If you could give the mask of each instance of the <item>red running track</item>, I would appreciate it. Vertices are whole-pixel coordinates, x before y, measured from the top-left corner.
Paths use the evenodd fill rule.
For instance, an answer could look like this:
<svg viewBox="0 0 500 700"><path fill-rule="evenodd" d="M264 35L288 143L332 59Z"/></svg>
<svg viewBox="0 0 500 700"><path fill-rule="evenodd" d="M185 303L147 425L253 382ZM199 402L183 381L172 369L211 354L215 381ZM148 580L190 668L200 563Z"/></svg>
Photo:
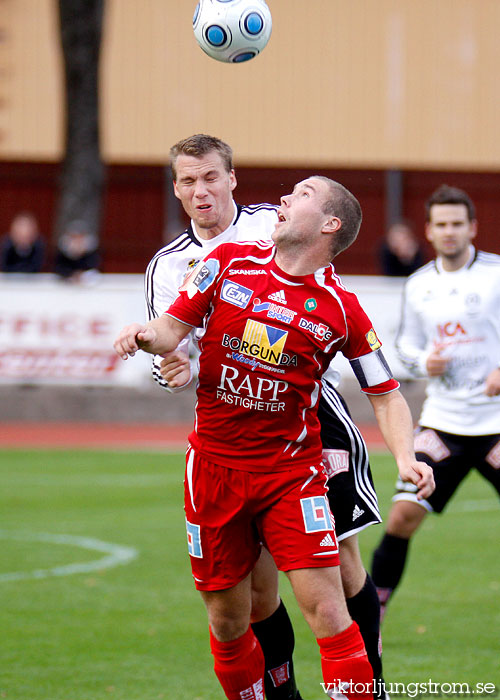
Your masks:
<svg viewBox="0 0 500 700"><path fill-rule="evenodd" d="M38 447L51 448L57 447L68 448L138 449L171 450L185 451L188 436L192 429L192 423L174 424L162 424L87 423L42 423L20 422L18 423L3 423L0 427L0 448L34 448ZM385 445L378 429L375 425L360 425L360 429L369 447L373 449L383 449Z"/></svg>

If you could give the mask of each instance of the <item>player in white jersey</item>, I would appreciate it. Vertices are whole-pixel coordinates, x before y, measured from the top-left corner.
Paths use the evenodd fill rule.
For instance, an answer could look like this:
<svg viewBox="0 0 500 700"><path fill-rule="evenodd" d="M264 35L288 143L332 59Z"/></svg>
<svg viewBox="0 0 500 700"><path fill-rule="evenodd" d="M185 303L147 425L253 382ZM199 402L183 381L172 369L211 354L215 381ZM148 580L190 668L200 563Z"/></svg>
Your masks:
<svg viewBox="0 0 500 700"><path fill-rule="evenodd" d="M187 272L217 246L225 242L269 239L277 221L276 207L269 204L243 206L235 204L232 195L236 180L232 164L232 153L228 145L213 137L197 135L179 142L172 148L171 158L175 191L192 221L185 232L158 252L150 262L146 275L146 297L149 320L161 315L172 303ZM359 552L357 533L370 525L381 521L369 465L367 449L360 432L350 417L347 407L335 388L339 375L330 369L323 382L323 391L319 414L321 422L325 464L330 478L329 500L335 517L337 537L340 543L341 574L350 614L360 627L377 683L378 694L383 695L382 669L379 651L379 603L374 585L363 566ZM269 576L277 588L274 563L261 561L266 576L254 575L254 601L253 628L263 648L266 659L266 690L268 698L295 698L292 661L293 632L283 605L275 592L270 596L268 582ZM153 359L153 375L161 385L168 386L161 374L185 370L188 365L176 354L167 361L158 356ZM286 301L273 299L276 313L286 312Z"/></svg>
<svg viewBox="0 0 500 700"><path fill-rule="evenodd" d="M172 353L191 328L207 323L203 336L196 416L186 463L185 506L191 567L208 612L215 672L228 698L263 700L264 658L260 644L249 626L252 609L251 576L265 541L280 568L286 571L303 614L316 637L321 654L322 673L328 697L371 698L373 674L357 624L351 620L345 602L326 494L326 479L321 467L320 425L316 414L321 376L339 348L349 358L362 388L370 399L382 433L395 457L402 478L417 484L420 497L429 496L433 488L432 469L414 459L410 412L384 359L375 333L355 296L343 287L330 261L355 240L361 221L361 207L351 193L339 184L319 175L298 183L291 194L282 197L272 243L228 243L215 249L184 283L179 296L165 314L145 324L134 323L124 328L115 342L115 349L124 360L140 348L154 354ZM266 300L289 297L290 305L279 312ZM243 280L235 285L233 273ZM208 211L216 203L207 200Z"/></svg>
<svg viewBox="0 0 500 700"><path fill-rule="evenodd" d="M426 205L427 218L426 235L437 253L436 259L415 272L406 283L401 323L396 344L400 359L416 377L428 377L427 390L415 438L415 450L419 459L428 463L434 470L436 489L429 498L417 502L412 487L398 482L385 533L373 557L372 577L377 587L383 611L401 578L407 557L409 541L429 511L441 513L463 479L473 467L500 492L500 256L476 250L472 245L477 229L474 204L464 191L444 185L433 193Z"/></svg>

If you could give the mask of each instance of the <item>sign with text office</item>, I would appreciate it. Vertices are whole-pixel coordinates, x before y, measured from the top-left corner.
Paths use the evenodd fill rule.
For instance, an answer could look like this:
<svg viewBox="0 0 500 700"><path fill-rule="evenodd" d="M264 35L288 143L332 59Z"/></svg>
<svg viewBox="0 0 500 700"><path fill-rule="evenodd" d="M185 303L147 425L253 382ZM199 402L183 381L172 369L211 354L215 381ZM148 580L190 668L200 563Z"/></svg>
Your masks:
<svg viewBox="0 0 500 700"><path fill-rule="evenodd" d="M143 385L149 381L149 358L141 352L133 359L123 363L114 352L112 345L118 331L127 323L144 320L145 312L142 277L137 275L101 275L88 284L74 284L61 281L51 275L0 275L0 383L100 384Z"/></svg>

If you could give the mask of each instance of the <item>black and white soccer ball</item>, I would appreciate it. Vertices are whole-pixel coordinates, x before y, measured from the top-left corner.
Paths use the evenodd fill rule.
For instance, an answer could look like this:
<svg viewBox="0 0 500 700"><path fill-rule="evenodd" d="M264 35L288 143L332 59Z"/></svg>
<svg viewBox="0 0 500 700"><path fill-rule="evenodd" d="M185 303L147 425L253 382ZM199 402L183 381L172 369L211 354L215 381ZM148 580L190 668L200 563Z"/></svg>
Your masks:
<svg viewBox="0 0 500 700"><path fill-rule="evenodd" d="M264 0L199 0L193 18L193 31L198 43L205 53L217 60L229 63L240 63L250 60L260 53L268 43L272 29L272 19L270 11Z"/></svg>

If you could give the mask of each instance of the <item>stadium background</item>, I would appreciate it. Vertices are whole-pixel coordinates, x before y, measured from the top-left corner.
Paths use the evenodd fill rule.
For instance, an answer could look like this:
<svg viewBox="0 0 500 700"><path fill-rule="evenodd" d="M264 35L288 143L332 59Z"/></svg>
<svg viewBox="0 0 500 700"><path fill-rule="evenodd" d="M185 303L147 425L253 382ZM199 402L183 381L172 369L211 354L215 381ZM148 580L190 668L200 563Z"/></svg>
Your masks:
<svg viewBox="0 0 500 700"><path fill-rule="evenodd" d="M153 253L186 223L178 202L172 195L167 165L169 145L190 133L213 133L233 144L238 180L238 202L278 201L300 177L319 171L342 181L360 198L365 216L360 241L338 259L336 266L342 275L377 275L377 247L389 221L402 215L414 221L423 246L424 200L443 180L466 189L476 201L480 226L479 245L500 253L497 233L500 150L497 129L500 118L500 99L496 78L500 52L496 29L500 19L498 0L376 0L313 0L306 12L302 0L272 0L273 34L263 55L245 65L233 66L211 60L197 47L190 27L194 5L168 0L106 0L100 66L100 150L106 167L100 233L103 273L141 275ZM0 232L17 211L32 208L53 248L54 219L64 153L64 81L56 0L1 0L0 5ZM84 402L73 385L139 384L137 380L114 381L123 368L66 378L61 371L24 372L22 349L38 357L40 347L77 346L81 356L82 338L50 331L74 303L80 312L101 296L110 316L108 336L101 340L109 350L109 339L128 308L142 314L139 277L132 283L135 305L123 306L119 315L107 290L110 274L85 294L53 285L50 300L31 283L38 305L30 309L30 289L23 296L4 274L1 281L0 367L1 419L15 421L27 418L101 420L103 413L113 420L126 420L126 404L107 391ZM143 390L129 402L129 420L171 420L169 402L144 379ZM374 322L384 330L386 347L391 355L400 288L394 290L392 306L378 305ZM38 313L44 333L25 338L17 329L25 329L25 317ZM348 386L348 393L361 420L370 420L371 414ZM190 419L188 399L171 405L174 417ZM417 412L422 389L411 384L405 391ZM96 339L88 335L86 353ZM51 348L53 364L60 358ZM107 400L107 410L98 409Z"/></svg>
<svg viewBox="0 0 500 700"><path fill-rule="evenodd" d="M160 700L219 700L221 694L211 668L204 613L189 576L182 511L182 450L193 403L192 391L173 399L156 389L145 368L138 382L112 372L90 375L81 362L100 339L99 353L108 354L115 323L142 311L142 273L149 258L182 223L182 215L171 196L166 164L169 145L192 132L210 132L230 142L235 149L239 202L276 201L299 178L318 170L342 181L361 199L365 217L360 241L338 261L338 269L376 301L391 342L402 283L376 278L375 250L389 220L400 213L414 221L423 242L423 202L442 181L465 188L477 203L481 247L500 253L497 225L500 208L500 94L498 90L500 3L490 0L269 0L274 22L272 38L263 55L248 64L227 67L210 60L197 48L190 27L196 0L106 0L102 53L100 103L101 146L106 172L100 235L104 274L94 286L78 288L57 283L48 272L28 281L0 276L0 591L7 604L0 606L0 696L15 700ZM426 521L412 555L412 567L384 625L385 675L390 682L451 681L500 683L498 672L498 590L498 504L492 493L474 476L458 495L445 518ZM56 0L0 0L0 232L19 209L33 209L47 238L52 235L64 142L63 83ZM292 615L296 637L296 666L304 697L320 697L316 650L284 579L280 590ZM387 511L395 474L392 459L371 450L383 516ZM372 446L378 446L368 403L349 382L342 387ZM125 566L100 565L94 550L105 545L127 558ZM416 419L422 396L422 383L402 382ZM381 530L372 527L360 540L366 563ZM44 372L23 377L22 368L42 356ZM64 373L58 365L79 369Z"/></svg>
<svg viewBox="0 0 500 700"><path fill-rule="evenodd" d="M101 232L104 272L139 273L166 236L179 229L177 204L169 196L165 168L170 144L190 133L213 133L233 145L239 183L236 197L243 203L278 200L297 179L318 169L339 179L356 193L364 209L363 245L355 246L338 261L341 273L377 274L375 250L389 218L398 210L416 223L422 237L423 203L434 187L444 180L466 188L477 203L482 247L500 252L496 234L500 180L500 97L497 82L500 48L496 32L500 22L500 6L496 0L312 0L305 10L303 0L272 0L273 34L264 54L246 65L232 66L210 60L197 47L190 28L195 1L155 0L107 0L102 44L100 106L101 150L107 169ZM62 62L56 0L2 0L0 7L0 192L0 230L5 230L12 215L21 208L34 208L45 234L52 231L64 137Z"/></svg>

